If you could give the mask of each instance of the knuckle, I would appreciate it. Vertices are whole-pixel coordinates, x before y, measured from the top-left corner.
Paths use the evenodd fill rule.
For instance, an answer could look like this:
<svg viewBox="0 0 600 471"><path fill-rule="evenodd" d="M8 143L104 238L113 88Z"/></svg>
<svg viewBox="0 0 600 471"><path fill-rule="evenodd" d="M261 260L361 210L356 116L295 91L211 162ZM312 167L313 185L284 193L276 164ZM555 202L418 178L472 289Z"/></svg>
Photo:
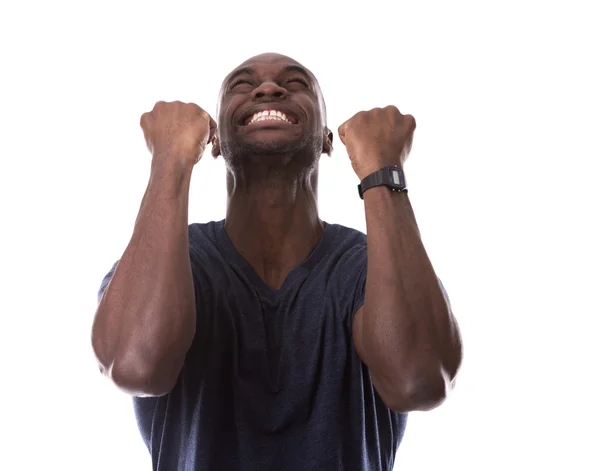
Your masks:
<svg viewBox="0 0 600 471"><path fill-rule="evenodd" d="M389 105L384 109L393 116L400 116L401 114L399 110L396 106L392 105Z"/></svg>

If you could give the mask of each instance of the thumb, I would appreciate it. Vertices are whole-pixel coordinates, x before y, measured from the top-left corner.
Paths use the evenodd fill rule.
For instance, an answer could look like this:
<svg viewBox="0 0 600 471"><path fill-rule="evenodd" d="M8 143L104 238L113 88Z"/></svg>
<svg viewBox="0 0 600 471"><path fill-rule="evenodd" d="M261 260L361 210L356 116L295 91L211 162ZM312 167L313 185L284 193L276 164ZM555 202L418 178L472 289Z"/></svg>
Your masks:
<svg viewBox="0 0 600 471"><path fill-rule="evenodd" d="M347 122L346 122L339 126L338 130L338 134L342 143L345 145L346 145L346 134L345 136L346 130Z"/></svg>
<svg viewBox="0 0 600 471"><path fill-rule="evenodd" d="M217 124L209 114L209 131L208 142L206 143L211 143L215 135L217 128Z"/></svg>

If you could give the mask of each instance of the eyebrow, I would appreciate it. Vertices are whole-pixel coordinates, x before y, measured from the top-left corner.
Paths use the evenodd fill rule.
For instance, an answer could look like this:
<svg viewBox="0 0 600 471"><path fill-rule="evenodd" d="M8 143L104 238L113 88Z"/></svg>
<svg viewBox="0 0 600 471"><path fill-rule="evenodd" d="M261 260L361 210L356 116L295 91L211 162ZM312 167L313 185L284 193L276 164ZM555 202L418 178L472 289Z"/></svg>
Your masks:
<svg viewBox="0 0 600 471"><path fill-rule="evenodd" d="M283 71L284 73L293 72L297 72L303 75L308 79L312 81L312 77L310 75L307 70L300 66L294 65L290 65L285 67Z"/></svg>
<svg viewBox="0 0 600 471"><path fill-rule="evenodd" d="M232 72L232 73L228 79L227 82L231 82L236 78L241 75L252 75L254 74L254 70L252 68L248 67L244 67Z"/></svg>
<svg viewBox="0 0 600 471"><path fill-rule="evenodd" d="M282 73L296 72L301 74L311 81L312 81L312 77L307 70L300 66L294 65L288 65L283 69ZM230 84L233 80L241 75L255 75L255 70L250 67L243 67L233 72L227 81Z"/></svg>

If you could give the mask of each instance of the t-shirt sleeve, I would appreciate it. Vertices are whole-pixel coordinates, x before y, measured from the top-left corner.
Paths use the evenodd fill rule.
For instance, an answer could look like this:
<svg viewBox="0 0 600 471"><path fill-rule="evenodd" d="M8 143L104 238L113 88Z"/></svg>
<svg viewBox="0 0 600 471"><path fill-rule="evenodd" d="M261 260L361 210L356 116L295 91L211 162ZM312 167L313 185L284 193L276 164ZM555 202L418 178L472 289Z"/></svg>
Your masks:
<svg viewBox="0 0 600 471"><path fill-rule="evenodd" d="M100 300L110 281L111 280L119 261L117 260L112 266L108 273L105 275L100 285L100 287L97 294L97 301L100 302Z"/></svg>
<svg viewBox="0 0 600 471"><path fill-rule="evenodd" d="M365 302L365 291L367 283L367 248L366 244L361 244L353 250L348 264L345 269L347 270L346 276L350 277L351 282L348 287L353 291L348 292L351 304L351 319L354 319L355 314L362 306Z"/></svg>
<svg viewBox="0 0 600 471"><path fill-rule="evenodd" d="M367 271L366 250L366 246L363 250L365 253L358 265L358 275L354 289L354 296L352 310L352 316L353 318L359 308L363 306L365 300L366 280Z"/></svg>

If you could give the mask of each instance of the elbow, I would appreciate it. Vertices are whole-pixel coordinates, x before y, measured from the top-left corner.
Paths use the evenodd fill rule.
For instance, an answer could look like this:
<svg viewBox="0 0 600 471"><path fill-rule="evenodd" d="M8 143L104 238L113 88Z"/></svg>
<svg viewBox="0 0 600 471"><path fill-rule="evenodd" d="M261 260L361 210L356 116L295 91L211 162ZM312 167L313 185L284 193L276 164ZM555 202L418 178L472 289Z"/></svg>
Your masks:
<svg viewBox="0 0 600 471"><path fill-rule="evenodd" d="M406 413L416 411L429 411L436 408L442 404L447 397L450 386L443 374L425 376L424 375L408 380L399 381L392 385L388 385L384 387L377 388L380 397L386 406L391 410L398 413Z"/></svg>
<svg viewBox="0 0 600 471"><path fill-rule="evenodd" d="M148 396L153 397L166 395L172 390L176 383L181 367L176 368L174 359L159 362L147 360L148 355L133 354L129 352L125 354L111 354L99 337L93 337L92 345L101 374L106 377L122 391L130 395L142 397Z"/></svg>
<svg viewBox="0 0 600 471"><path fill-rule="evenodd" d="M132 396L145 397L154 397L163 396L171 392L177 383L182 369L187 352L194 338L195 329L182 329L171 336L153 342L148 340L148 335L144 332L137 333L136 336L128 336L120 332L120 337L128 338L129 342L119 342L119 337L100 335L94 330L92 334L92 347L98 362L101 373L122 391Z"/></svg>
<svg viewBox="0 0 600 471"><path fill-rule="evenodd" d="M154 397L163 396L169 393L174 387L178 378L178 374L169 374L173 369L161 368L154 364L147 362L118 359L106 370L106 375L119 389L132 396L145 397Z"/></svg>
<svg viewBox="0 0 600 471"><path fill-rule="evenodd" d="M93 352L96 358L100 371L103 375L107 376L110 370L112 361L111 360L111 350L109 342L105 339L99 335L93 329L92 334L91 343Z"/></svg>

